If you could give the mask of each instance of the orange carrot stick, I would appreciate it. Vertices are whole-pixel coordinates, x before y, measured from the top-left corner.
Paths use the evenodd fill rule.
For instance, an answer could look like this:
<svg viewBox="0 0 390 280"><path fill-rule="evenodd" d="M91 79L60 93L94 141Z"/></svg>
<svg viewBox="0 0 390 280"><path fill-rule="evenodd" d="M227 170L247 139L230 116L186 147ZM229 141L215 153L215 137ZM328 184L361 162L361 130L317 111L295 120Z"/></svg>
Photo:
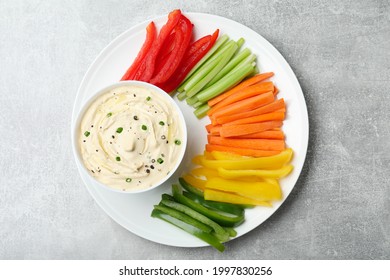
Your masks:
<svg viewBox="0 0 390 280"><path fill-rule="evenodd" d="M208 101L208 105L211 107L213 106L227 97L244 88L254 84L265 80L273 76L275 74L272 72L266 72L268 73L264 73L258 74L242 82L233 88L218 96Z"/></svg>
<svg viewBox="0 0 390 280"><path fill-rule="evenodd" d="M240 138L257 139L275 139L284 140L285 138L283 131L279 130L266 130L268 131L264 131L250 134L239 136L234 137L236 138Z"/></svg>
<svg viewBox="0 0 390 280"><path fill-rule="evenodd" d="M220 131L220 135L223 137L233 137L250 134L257 133L263 131L269 130L277 127L281 127L283 123L281 122L283 121L269 121L265 122L248 124L240 124L236 125L222 126L221 130Z"/></svg>
<svg viewBox="0 0 390 280"><path fill-rule="evenodd" d="M220 108L221 108L238 101L254 96L268 92L271 92L273 95L274 87L273 82L262 82L247 87L238 91L231 95L227 97L226 98L215 105L208 111L208 115L210 116Z"/></svg>
<svg viewBox="0 0 390 280"><path fill-rule="evenodd" d="M233 125L242 124L256 123L268 121L280 121L284 120L285 116L284 112L270 112L272 113L263 114L246 118L239 119L234 121L223 124L223 126Z"/></svg>
<svg viewBox="0 0 390 280"><path fill-rule="evenodd" d="M275 85L274 87L274 90L273 93L275 97L279 92L279 90Z"/></svg>
<svg viewBox="0 0 390 280"><path fill-rule="evenodd" d="M279 110L280 109L285 109L285 103L283 98L282 98L260 107L249 111L240 112L233 114L221 116L217 116L213 115L216 124L223 124L240 119L258 115L268 113Z"/></svg>
<svg viewBox="0 0 390 280"><path fill-rule="evenodd" d="M212 124L209 124L205 126L207 132L210 133L210 131L213 126Z"/></svg>
<svg viewBox="0 0 390 280"><path fill-rule="evenodd" d="M213 115L217 118L220 116L229 115L249 110L252 110L261 106L271 103L274 98L272 92L267 94L263 94L245 99L234 103L229 105L230 106L223 107L216 111Z"/></svg>
<svg viewBox="0 0 390 280"><path fill-rule="evenodd" d="M205 149L209 152L215 151L228 152L236 154L243 156L260 157L271 156L280 153L279 151L272 151L264 150L250 149L240 148L225 146L218 145L206 144Z"/></svg>
<svg viewBox="0 0 390 280"><path fill-rule="evenodd" d="M213 126L210 130L210 134L213 135L220 135L220 131L222 126L220 125L216 125L218 126Z"/></svg>
<svg viewBox="0 0 390 280"><path fill-rule="evenodd" d="M283 140L267 139L230 139L217 136L210 136L209 144L225 146L237 148L241 148L261 150L274 151L281 151L285 149L285 143Z"/></svg>

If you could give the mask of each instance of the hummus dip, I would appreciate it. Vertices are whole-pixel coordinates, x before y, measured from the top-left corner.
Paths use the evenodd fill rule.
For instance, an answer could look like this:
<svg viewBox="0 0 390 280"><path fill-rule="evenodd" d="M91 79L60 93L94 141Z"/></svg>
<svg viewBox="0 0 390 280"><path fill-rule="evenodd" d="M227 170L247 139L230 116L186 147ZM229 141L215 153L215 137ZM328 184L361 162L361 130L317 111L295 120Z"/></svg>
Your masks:
<svg viewBox="0 0 390 280"><path fill-rule="evenodd" d="M102 183L117 190L130 191L145 189L149 188L164 179L175 168L185 146L182 142L184 138L181 119L173 105L158 92L140 86L128 85L115 88L103 94L94 101L86 111L81 121L79 141L81 156L84 164L94 178Z"/></svg>

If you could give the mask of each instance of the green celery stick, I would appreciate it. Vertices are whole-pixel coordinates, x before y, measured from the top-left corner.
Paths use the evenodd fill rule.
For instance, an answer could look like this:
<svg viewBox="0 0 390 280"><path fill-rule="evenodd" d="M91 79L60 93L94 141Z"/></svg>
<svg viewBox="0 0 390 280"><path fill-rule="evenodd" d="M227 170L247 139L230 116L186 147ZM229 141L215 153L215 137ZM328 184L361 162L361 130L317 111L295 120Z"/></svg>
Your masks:
<svg viewBox="0 0 390 280"><path fill-rule="evenodd" d="M201 118L203 118L207 113L210 108L210 107L206 102L205 104L197 108L194 112L195 116L200 119Z"/></svg>
<svg viewBox="0 0 390 280"><path fill-rule="evenodd" d="M189 98L193 95L189 95L188 92L204 77L216 66L223 57L225 52L235 45L237 44L233 41L229 41L221 50L221 51L216 52L209 60L205 62L205 64L200 67L189 79L184 87L184 91L186 91Z"/></svg>
<svg viewBox="0 0 390 280"><path fill-rule="evenodd" d="M191 97L195 95L207 85L223 68L230 60L238 48L236 43L233 44L223 53L221 58L216 66L205 76L195 85L188 91L185 92L187 92L187 96Z"/></svg>
<svg viewBox="0 0 390 280"><path fill-rule="evenodd" d="M205 104L205 103L198 101L194 104L193 103L193 107L196 108L197 108Z"/></svg>
<svg viewBox="0 0 390 280"><path fill-rule="evenodd" d="M245 39L244 38L240 38L237 42L238 47L241 48L241 46L245 43Z"/></svg>
<svg viewBox="0 0 390 280"><path fill-rule="evenodd" d="M229 37L225 34L221 36L217 39L217 40L213 46L206 54L191 70L186 76L183 81L182 83L177 90L177 91L182 92L184 91L184 85L185 83L188 79L209 57L213 54L225 43L229 40Z"/></svg>
<svg viewBox="0 0 390 280"><path fill-rule="evenodd" d="M225 91L236 85L244 79L248 75L252 72L255 66L251 63L247 63L243 64L241 63L237 66L227 75L211 86L200 92L197 95L198 101L205 102L215 97Z"/></svg>
<svg viewBox="0 0 390 280"><path fill-rule="evenodd" d="M198 100L196 96L192 96L194 97L188 97L186 100L187 104L191 106L192 106L198 102Z"/></svg>
<svg viewBox="0 0 390 280"><path fill-rule="evenodd" d="M206 86L206 89L209 85L210 86L216 82L230 72L234 67L251 54L251 51L247 48L246 48L240 52L229 61L229 62Z"/></svg>
<svg viewBox="0 0 390 280"><path fill-rule="evenodd" d="M186 97L186 92L182 91L184 92L180 92L177 96L178 100L183 101L185 98L186 100L187 95Z"/></svg>

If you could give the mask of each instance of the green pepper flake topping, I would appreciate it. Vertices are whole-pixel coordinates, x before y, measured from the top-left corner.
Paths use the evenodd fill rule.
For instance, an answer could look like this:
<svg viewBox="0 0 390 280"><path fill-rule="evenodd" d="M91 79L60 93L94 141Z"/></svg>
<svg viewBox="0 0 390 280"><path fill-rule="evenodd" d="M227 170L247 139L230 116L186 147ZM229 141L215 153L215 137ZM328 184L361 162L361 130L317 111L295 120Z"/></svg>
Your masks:
<svg viewBox="0 0 390 280"><path fill-rule="evenodd" d="M130 178L126 178L126 182L129 183L133 180Z"/></svg>
<svg viewBox="0 0 390 280"><path fill-rule="evenodd" d="M118 155L116 158L116 161L121 161L121 159Z"/></svg>
<svg viewBox="0 0 390 280"><path fill-rule="evenodd" d="M165 161L161 158L158 158L157 161L160 165L161 164Z"/></svg>
<svg viewBox="0 0 390 280"><path fill-rule="evenodd" d="M107 115L107 117L111 117L112 115L112 113L110 111Z"/></svg>
<svg viewBox="0 0 390 280"><path fill-rule="evenodd" d="M145 99L148 101L152 100L151 99L151 97L149 96Z"/></svg>
<svg viewBox="0 0 390 280"><path fill-rule="evenodd" d="M89 131L85 131L84 134L87 138L90 134L90 132Z"/></svg>
<svg viewBox="0 0 390 280"><path fill-rule="evenodd" d="M142 127L142 130L147 130L147 126L146 125L142 125L141 129Z"/></svg>
<svg viewBox="0 0 390 280"><path fill-rule="evenodd" d="M118 127L116 131L117 133L121 133L123 131L123 127Z"/></svg>
<svg viewBox="0 0 390 280"><path fill-rule="evenodd" d="M177 145L180 145L181 143L181 141L177 139L173 142Z"/></svg>
<svg viewBox="0 0 390 280"><path fill-rule="evenodd" d="M162 121L161 121L158 123L162 126L164 126L166 124Z"/></svg>

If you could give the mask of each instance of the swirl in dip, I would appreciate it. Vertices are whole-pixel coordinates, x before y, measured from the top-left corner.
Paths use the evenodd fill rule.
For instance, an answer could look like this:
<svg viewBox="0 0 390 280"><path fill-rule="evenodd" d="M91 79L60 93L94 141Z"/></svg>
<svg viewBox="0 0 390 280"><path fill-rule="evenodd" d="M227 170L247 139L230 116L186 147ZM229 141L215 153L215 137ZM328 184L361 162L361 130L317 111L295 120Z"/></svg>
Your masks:
<svg viewBox="0 0 390 280"><path fill-rule="evenodd" d="M79 141L81 156L85 165L93 177L102 183L112 188L125 191L132 191L150 188L168 175L175 167L184 148L183 139L183 128L178 113L171 103L161 93L144 87L133 85L125 85L110 90L98 97L87 109L81 121Z"/></svg>

